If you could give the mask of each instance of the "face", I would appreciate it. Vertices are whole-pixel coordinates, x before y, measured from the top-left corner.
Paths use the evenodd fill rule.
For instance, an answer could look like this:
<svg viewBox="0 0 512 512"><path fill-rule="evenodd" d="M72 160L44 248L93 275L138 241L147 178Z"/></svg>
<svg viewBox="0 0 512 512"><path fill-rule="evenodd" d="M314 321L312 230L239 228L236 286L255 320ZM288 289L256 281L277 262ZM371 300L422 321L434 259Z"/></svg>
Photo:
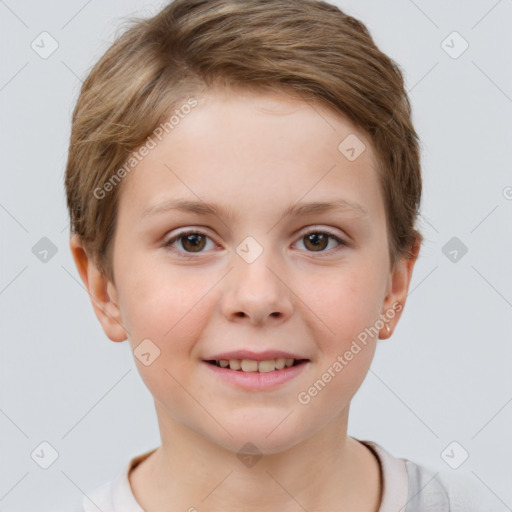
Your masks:
<svg viewBox="0 0 512 512"><path fill-rule="evenodd" d="M316 104L312 105L279 93L258 94L240 91L233 95L217 91L197 98L199 104L143 159L122 184L113 250L114 283L107 284L110 316L119 319L116 328L105 317L100 318L110 339L122 340L120 324L135 353L147 355L134 358L143 379L155 400L160 425L178 425L234 452L250 440L264 453L277 453L317 434L334 421L346 417L350 401L365 377L374 353L378 334L360 334L378 323L401 297L403 303L410 273L391 275L383 196L378 186L375 157L367 137L352 126L348 120ZM233 381L225 376L235 370L218 368L207 362L222 353L243 350L258 354L273 350L307 360L296 367L263 373L247 382ZM357 158L340 143L349 137L366 148ZM177 201L199 202L200 208L176 209ZM274 375L287 370L291 377L269 384ZM298 208L312 203L334 203L334 207ZM395 310L390 326L395 324L400 314ZM204 205L214 205L211 213ZM344 357L352 348L352 358Z"/></svg>

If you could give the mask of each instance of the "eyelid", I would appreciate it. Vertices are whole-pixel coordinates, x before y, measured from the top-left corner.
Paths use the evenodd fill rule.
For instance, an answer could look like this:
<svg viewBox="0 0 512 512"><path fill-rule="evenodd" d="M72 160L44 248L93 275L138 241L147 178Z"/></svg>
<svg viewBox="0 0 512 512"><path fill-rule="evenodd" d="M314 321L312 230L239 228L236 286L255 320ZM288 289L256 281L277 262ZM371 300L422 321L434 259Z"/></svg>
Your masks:
<svg viewBox="0 0 512 512"><path fill-rule="evenodd" d="M326 227L322 225L310 225L303 228L296 233L300 234L298 233L303 233L302 237L303 236L312 232L321 232L326 233L334 237L341 239L347 235L343 235L338 232L333 230L333 228Z"/></svg>
<svg viewBox="0 0 512 512"><path fill-rule="evenodd" d="M293 235L299 239L307 235L307 234L319 232L325 233L338 240L341 245L348 247L353 247L353 241L351 237L342 230L336 231L332 228L321 225L317 225L312 225L306 226L298 231ZM336 251L337 248L330 251L325 251L324 254L331 254ZM313 254L315 252L310 252Z"/></svg>
<svg viewBox="0 0 512 512"><path fill-rule="evenodd" d="M328 251L320 251L317 253L317 257L321 257L324 255L330 255L334 253L339 249L343 247L352 247L352 242L346 239L349 237L340 235L332 230L333 229L317 225L311 225L303 228L295 233L293 237L298 237L297 241L294 244L301 240L305 236L312 233L324 233L335 239L339 244L337 247ZM189 258L193 258L197 255L207 254L207 252L200 252L196 253L177 250L170 248L169 244L176 241L189 234L199 234L211 240L216 243L212 236L209 235L205 227L197 228L192 227L188 228L184 228L171 236L165 238L164 246L178 253L180 257ZM315 254L315 251L301 251L309 253Z"/></svg>
<svg viewBox="0 0 512 512"><path fill-rule="evenodd" d="M337 241L339 245L333 249L326 251L314 252L316 251L301 251L311 255L317 255L314 257L327 257L331 256L336 253L341 249L345 248L349 248L353 246L351 239L346 235L341 235L329 228L321 226L316 225L306 226L305 231L301 230L299 231L299 235L297 240L294 244L298 242L307 235L313 233L324 233L333 238Z"/></svg>

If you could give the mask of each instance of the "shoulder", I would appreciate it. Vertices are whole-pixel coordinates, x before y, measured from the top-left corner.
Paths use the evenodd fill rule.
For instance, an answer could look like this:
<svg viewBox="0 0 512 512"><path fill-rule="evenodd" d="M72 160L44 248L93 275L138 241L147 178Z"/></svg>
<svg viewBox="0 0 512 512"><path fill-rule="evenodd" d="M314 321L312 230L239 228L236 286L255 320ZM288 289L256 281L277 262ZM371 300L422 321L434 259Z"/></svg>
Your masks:
<svg viewBox="0 0 512 512"><path fill-rule="evenodd" d="M409 483L408 507L405 512L418 510L425 511L473 512L480 512L484 510L491 512L496 510L495 506L489 501L489 497L477 491L475 485L468 475L462 474L458 475L445 472L434 471L406 459L405 463L407 468Z"/></svg>
<svg viewBox="0 0 512 512"><path fill-rule="evenodd" d="M395 457L378 444L370 441L361 441L375 453L381 465L383 484L383 499L379 512L387 512L396 506L404 512L478 512L482 510L482 497L476 494L468 479L462 477L454 478L448 474L437 471L404 458ZM390 496L400 496L400 503L391 502Z"/></svg>
<svg viewBox="0 0 512 512"><path fill-rule="evenodd" d="M404 460L408 477L408 486L407 505L406 512L410 510L432 511L450 511L450 500L448 488L445 482L442 482L438 473L434 472L427 468L409 460Z"/></svg>
<svg viewBox="0 0 512 512"><path fill-rule="evenodd" d="M120 473L111 480L96 488L87 494L83 500L83 507L82 512L97 512L99 509L102 512L144 512L136 500L131 489L128 475L131 470L153 453L156 448L132 458Z"/></svg>

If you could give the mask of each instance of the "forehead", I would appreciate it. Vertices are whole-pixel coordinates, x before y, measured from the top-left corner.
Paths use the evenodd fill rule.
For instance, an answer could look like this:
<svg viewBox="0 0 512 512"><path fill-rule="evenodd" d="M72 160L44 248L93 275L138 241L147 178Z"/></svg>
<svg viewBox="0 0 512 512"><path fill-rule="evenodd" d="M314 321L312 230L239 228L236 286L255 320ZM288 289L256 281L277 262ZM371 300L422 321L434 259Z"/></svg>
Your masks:
<svg viewBox="0 0 512 512"><path fill-rule="evenodd" d="M255 211L282 203L292 204L300 200L326 199L337 195L357 203L362 203L367 211L383 206L377 181L375 156L369 139L345 117L316 102L304 101L298 97L279 92L256 93L244 90L218 90L195 96L198 105L179 116L179 121L140 162L125 180L121 201L141 214L165 199L184 199L232 205L233 211L251 209Z"/></svg>

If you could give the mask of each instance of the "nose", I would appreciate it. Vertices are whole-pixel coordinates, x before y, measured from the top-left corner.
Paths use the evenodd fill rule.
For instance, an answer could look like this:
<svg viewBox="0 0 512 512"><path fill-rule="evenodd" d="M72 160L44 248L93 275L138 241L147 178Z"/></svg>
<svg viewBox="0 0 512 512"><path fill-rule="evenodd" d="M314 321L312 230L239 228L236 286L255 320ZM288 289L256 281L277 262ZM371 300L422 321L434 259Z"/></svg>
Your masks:
<svg viewBox="0 0 512 512"><path fill-rule="evenodd" d="M250 264L237 256L234 263L234 267L228 276L222 302L222 312L228 320L238 322L248 322L255 325L263 325L268 322L277 323L285 322L291 316L293 308L292 298L293 293L290 289L283 271L266 257L266 250L254 261Z"/></svg>

